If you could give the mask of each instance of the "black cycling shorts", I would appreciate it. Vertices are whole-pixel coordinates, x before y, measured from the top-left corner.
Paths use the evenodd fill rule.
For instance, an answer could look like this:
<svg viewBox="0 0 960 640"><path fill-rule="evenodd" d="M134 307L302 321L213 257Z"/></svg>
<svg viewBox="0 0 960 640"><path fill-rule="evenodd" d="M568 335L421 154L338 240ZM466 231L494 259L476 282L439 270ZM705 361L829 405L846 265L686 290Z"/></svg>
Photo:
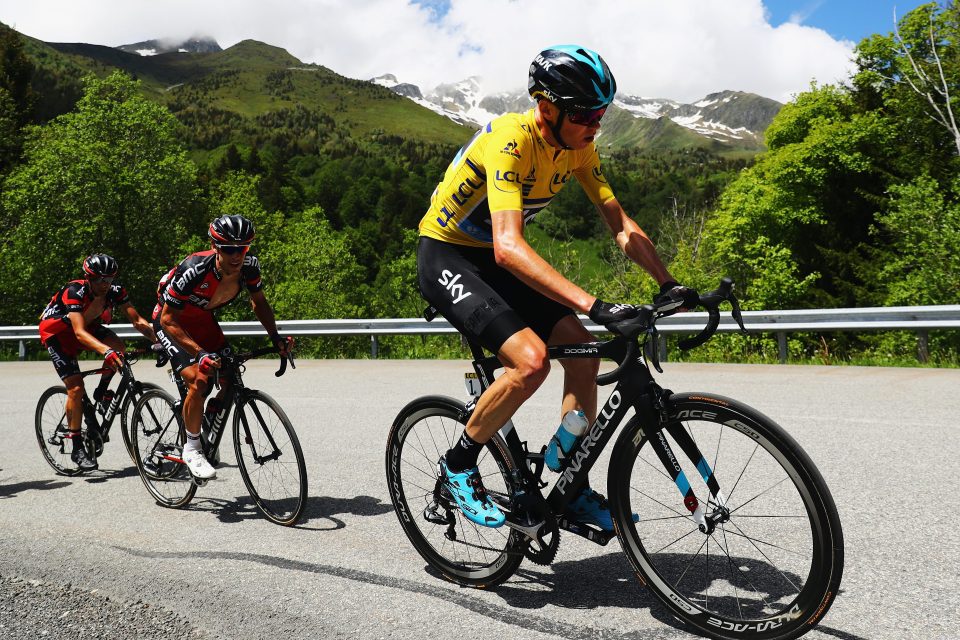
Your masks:
<svg viewBox="0 0 960 640"><path fill-rule="evenodd" d="M77 357L79 351L88 350L79 343L74 332L70 328L47 338L43 343L47 349L53 363L58 376L63 380L71 376L81 374ZM103 342L110 338L117 338L116 333L101 324L89 330L95 338Z"/></svg>
<svg viewBox="0 0 960 640"><path fill-rule="evenodd" d="M421 295L437 309L448 321L464 335L477 341L492 353L497 353L505 341L517 332L529 327L546 343L557 323L566 316L575 314L570 308L541 294L498 265L492 249L465 246L442 242L428 237L420 237L418 249L418 283Z"/></svg>

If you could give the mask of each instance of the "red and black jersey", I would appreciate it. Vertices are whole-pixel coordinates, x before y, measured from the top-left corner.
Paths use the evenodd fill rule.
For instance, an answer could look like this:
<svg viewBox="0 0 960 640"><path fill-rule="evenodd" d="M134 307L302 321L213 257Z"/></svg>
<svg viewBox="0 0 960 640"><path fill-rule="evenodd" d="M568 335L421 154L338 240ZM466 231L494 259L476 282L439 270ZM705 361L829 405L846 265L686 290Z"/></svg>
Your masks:
<svg viewBox="0 0 960 640"><path fill-rule="evenodd" d="M223 278L216 267L216 251L212 249L192 254L184 259L175 269L163 292L162 302L178 309L182 309L189 305L207 310L210 303ZM241 281L251 293L262 290L260 265L257 256L246 254L241 269ZM235 297L223 305L233 301Z"/></svg>
<svg viewBox="0 0 960 640"><path fill-rule="evenodd" d="M95 299L88 282L82 279L67 282L52 298L41 315L39 328L42 341L50 336L72 327L68 318L68 314L74 312L84 313ZM90 325L101 322L109 323L112 317L113 308L129 303L128 293L120 283L112 283L106 295L106 300L103 311L98 319Z"/></svg>

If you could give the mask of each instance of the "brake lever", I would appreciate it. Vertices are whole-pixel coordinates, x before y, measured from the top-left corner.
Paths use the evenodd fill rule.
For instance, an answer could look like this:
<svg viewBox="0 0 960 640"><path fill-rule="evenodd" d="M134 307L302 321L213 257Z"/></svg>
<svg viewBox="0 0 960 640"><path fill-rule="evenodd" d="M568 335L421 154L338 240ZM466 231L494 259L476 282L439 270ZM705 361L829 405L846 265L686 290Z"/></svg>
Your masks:
<svg viewBox="0 0 960 640"><path fill-rule="evenodd" d="M287 356L281 356L279 369L275 372L275 376L278 377L282 376L286 370L288 358Z"/></svg>
<svg viewBox="0 0 960 640"><path fill-rule="evenodd" d="M732 307L731 313L740 328L741 333L745 335L749 333L749 331L745 327L742 317L741 309L738 300L732 292L728 295L728 299Z"/></svg>
<svg viewBox="0 0 960 640"><path fill-rule="evenodd" d="M659 332L654 324L647 330L648 340L652 340L649 348L645 350L650 362L654 367L656 371L662 374L663 370L660 363L659 344Z"/></svg>

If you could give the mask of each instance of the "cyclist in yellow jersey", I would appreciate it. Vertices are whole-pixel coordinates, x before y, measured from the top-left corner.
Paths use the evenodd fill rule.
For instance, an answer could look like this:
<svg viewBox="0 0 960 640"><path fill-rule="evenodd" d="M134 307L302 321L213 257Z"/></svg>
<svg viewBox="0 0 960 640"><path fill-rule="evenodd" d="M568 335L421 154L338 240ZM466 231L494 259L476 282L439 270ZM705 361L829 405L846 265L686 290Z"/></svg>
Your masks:
<svg viewBox="0 0 960 640"><path fill-rule="evenodd" d="M502 526L505 514L487 498L476 465L481 448L545 380L550 368L546 345L587 342L593 339L574 312L587 313L592 321L605 326L637 315L633 305L605 303L565 278L532 249L523 236L524 227L573 176L582 186L624 253L659 282L662 295L686 296L689 292L675 281L659 258L650 239L623 210L604 177L594 142L605 110L613 100L617 85L605 61L596 52L579 46L563 45L543 50L530 65L528 91L537 104L530 112L500 116L481 130L457 154L431 198L431 206L419 225L418 282L422 295L459 330L499 356L505 370L479 399L460 440L439 462L448 489L465 515L480 526ZM560 360L565 372L561 418L571 412L591 424L596 416L598 359ZM587 486L570 507L575 519L612 531L611 519L605 498ZM546 453L556 459L568 452L573 444L560 430Z"/></svg>

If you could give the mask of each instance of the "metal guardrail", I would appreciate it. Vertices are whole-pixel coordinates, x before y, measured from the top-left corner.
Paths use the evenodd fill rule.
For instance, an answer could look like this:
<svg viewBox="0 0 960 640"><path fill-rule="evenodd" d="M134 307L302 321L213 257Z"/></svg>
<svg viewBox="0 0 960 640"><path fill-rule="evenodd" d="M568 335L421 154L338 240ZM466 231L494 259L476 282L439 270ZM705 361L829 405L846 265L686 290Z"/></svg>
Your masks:
<svg viewBox="0 0 960 640"><path fill-rule="evenodd" d="M785 363L787 355L787 334L797 332L813 332L902 330L916 332L918 336L918 359L926 362L928 331L960 329L960 305L889 307L768 311L743 311L743 318L748 331L760 333L775 333L778 340L780 361ZM401 318L397 319L346 319L277 321L284 334L297 336L369 335L371 339L371 357L378 357L378 335L421 335L457 333L456 329L441 317L429 322L421 318ZM706 323L707 312L690 312L662 318L657 325L662 334L683 333L698 333ZM24 340L39 340L37 326L0 326L0 340L20 340L21 358L25 352ZM223 332L229 336L245 336L266 335L258 321L222 322ZM721 316L718 332L731 332L739 329L728 312ZM135 338L141 336L131 325L111 326L121 338ZM603 333L604 329L581 316L586 328L593 333ZM666 339L661 335L661 355L666 360Z"/></svg>

